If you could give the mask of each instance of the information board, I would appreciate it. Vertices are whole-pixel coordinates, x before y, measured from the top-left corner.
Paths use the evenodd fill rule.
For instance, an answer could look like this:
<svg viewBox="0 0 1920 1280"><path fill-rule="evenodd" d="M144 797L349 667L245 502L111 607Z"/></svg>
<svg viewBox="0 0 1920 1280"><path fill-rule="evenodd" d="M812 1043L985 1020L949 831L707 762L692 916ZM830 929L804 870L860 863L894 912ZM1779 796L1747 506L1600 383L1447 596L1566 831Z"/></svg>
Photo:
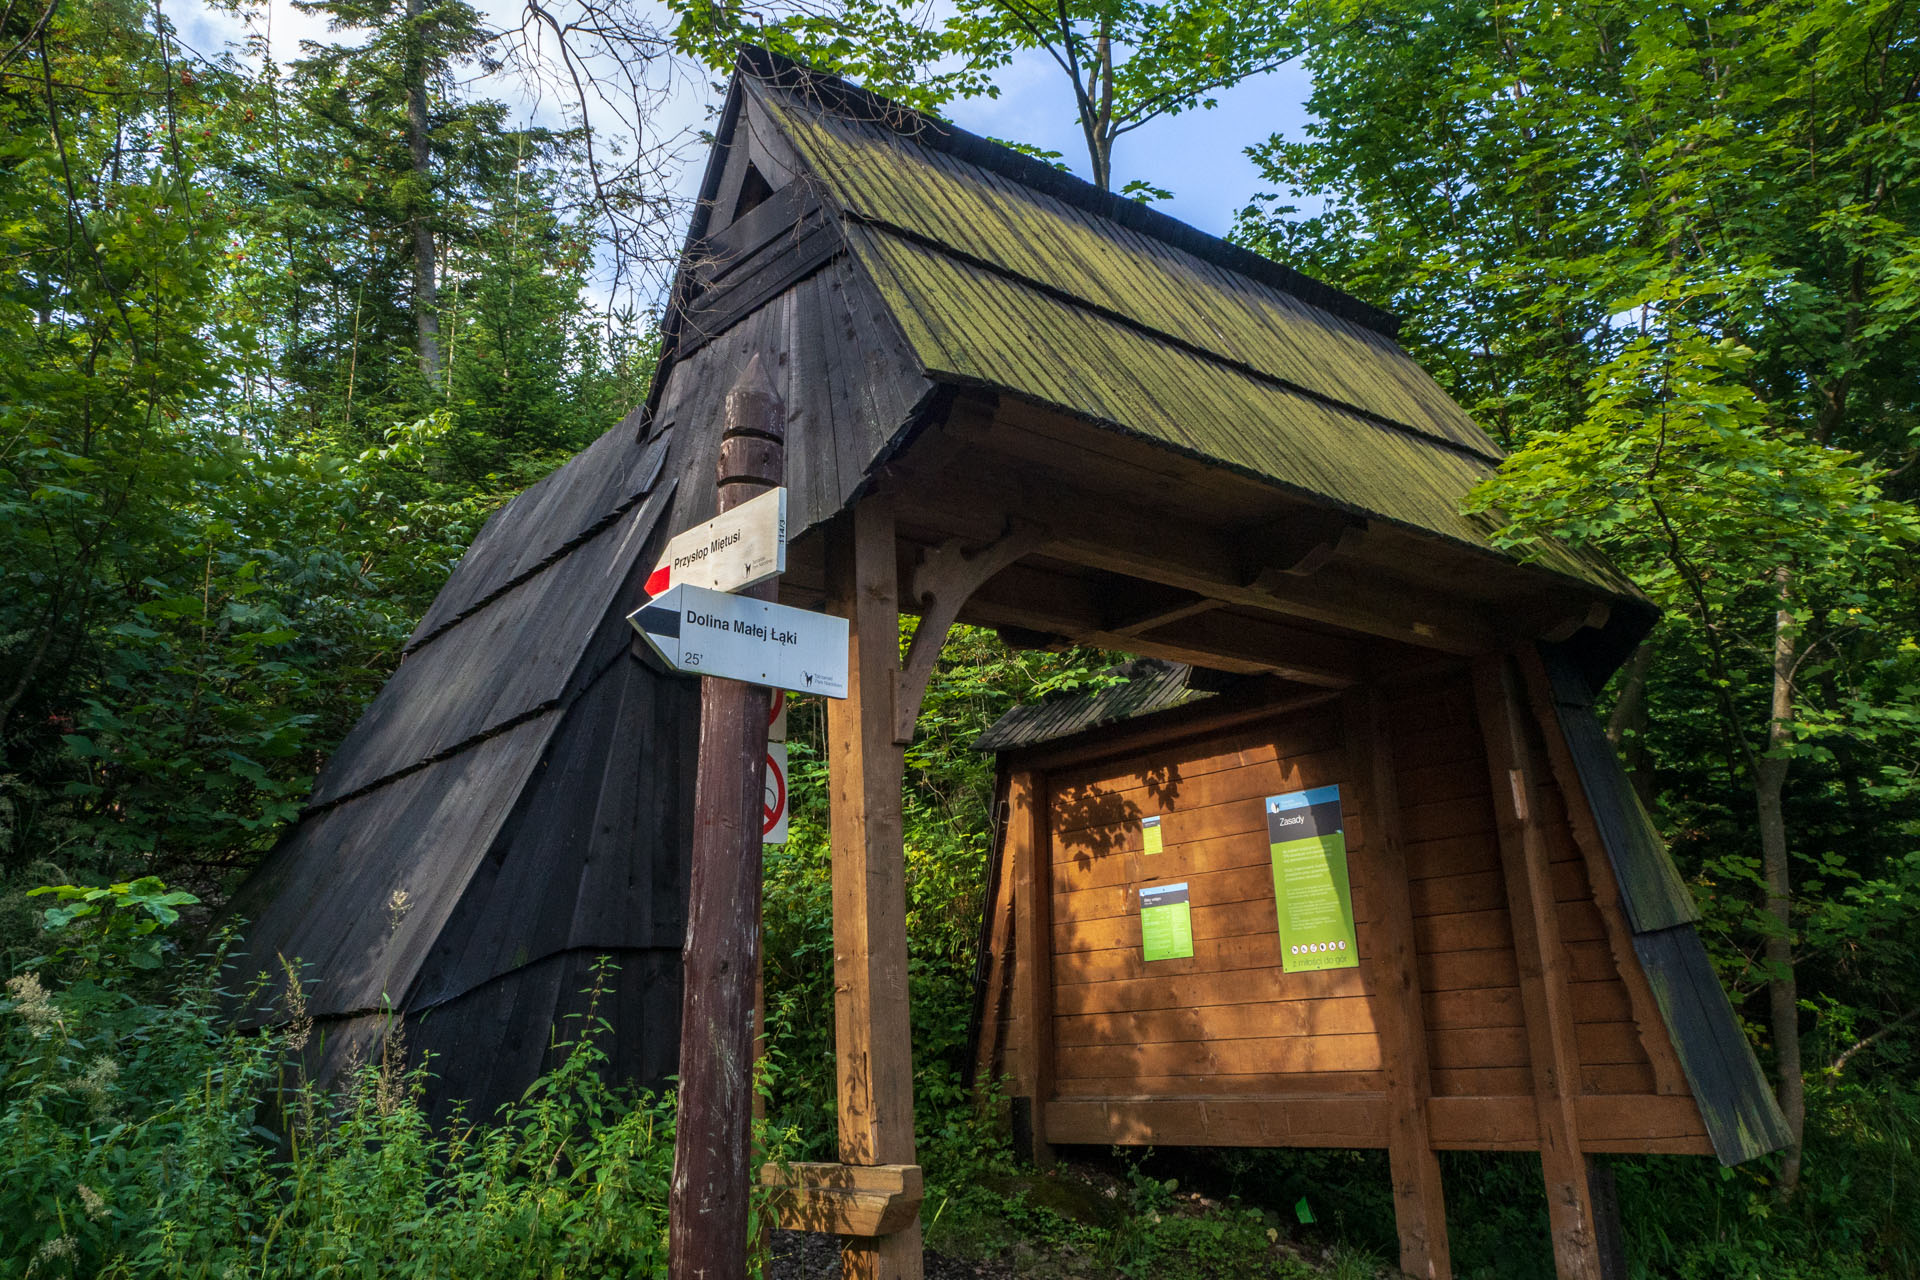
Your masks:
<svg viewBox="0 0 1920 1280"><path fill-rule="evenodd" d="M1285 973L1355 967L1359 962L1338 785L1268 797L1265 802L1283 967Z"/></svg>
<svg viewBox="0 0 1920 1280"><path fill-rule="evenodd" d="M1188 884L1182 883L1142 887L1139 892L1141 914L1144 960L1151 961L1190 957L1194 954Z"/></svg>

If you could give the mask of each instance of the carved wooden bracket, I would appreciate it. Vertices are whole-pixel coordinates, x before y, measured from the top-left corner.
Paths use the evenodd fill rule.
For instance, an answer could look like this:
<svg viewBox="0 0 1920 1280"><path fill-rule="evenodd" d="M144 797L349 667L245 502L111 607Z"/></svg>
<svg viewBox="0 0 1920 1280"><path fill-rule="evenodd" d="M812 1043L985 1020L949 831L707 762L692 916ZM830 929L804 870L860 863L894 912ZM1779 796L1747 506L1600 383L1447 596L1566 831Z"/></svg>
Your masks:
<svg viewBox="0 0 1920 1280"><path fill-rule="evenodd" d="M921 615L901 669L895 675L894 700L894 740L902 746L911 741L923 696L947 634L964 603L981 585L1047 540L1045 529L1026 522L1010 521L1010 527L997 541L975 551L964 551L962 541L956 539L925 551L909 577L902 604L916 608Z"/></svg>
<svg viewBox="0 0 1920 1280"><path fill-rule="evenodd" d="M1256 589L1269 588L1289 577L1310 576L1341 552L1352 549L1367 535L1367 521L1340 511L1310 510L1295 513L1246 532L1241 557L1248 586Z"/></svg>
<svg viewBox="0 0 1920 1280"><path fill-rule="evenodd" d="M893 1234L912 1224L924 1196L921 1166L900 1164L868 1166L827 1163L797 1163L785 1167L769 1162L759 1171L761 1185L776 1189L773 1199L780 1226L784 1229L870 1237Z"/></svg>

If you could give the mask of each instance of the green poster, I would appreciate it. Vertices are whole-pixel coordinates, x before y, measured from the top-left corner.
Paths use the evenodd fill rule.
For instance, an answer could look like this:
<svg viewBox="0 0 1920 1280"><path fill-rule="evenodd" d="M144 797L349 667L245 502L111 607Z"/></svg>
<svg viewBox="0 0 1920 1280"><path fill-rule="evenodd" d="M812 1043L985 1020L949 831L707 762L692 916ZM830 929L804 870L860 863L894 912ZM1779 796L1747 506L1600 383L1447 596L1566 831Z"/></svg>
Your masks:
<svg viewBox="0 0 1920 1280"><path fill-rule="evenodd" d="M1148 961L1192 957L1193 947L1188 884L1182 883L1142 887L1139 892L1141 913L1144 959Z"/></svg>
<svg viewBox="0 0 1920 1280"><path fill-rule="evenodd" d="M1334 785L1266 798L1266 811L1284 972L1310 971L1357 966L1359 962L1338 787Z"/></svg>
<svg viewBox="0 0 1920 1280"><path fill-rule="evenodd" d="M1143 852L1148 855L1156 855L1163 851L1161 816L1149 816L1141 819Z"/></svg>

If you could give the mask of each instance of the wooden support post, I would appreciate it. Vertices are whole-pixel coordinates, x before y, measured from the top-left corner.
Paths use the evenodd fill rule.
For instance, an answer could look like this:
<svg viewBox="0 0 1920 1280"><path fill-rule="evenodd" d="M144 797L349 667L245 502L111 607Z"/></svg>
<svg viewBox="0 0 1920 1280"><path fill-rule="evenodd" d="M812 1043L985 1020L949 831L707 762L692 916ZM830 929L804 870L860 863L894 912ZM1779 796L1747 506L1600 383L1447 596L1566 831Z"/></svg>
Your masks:
<svg viewBox="0 0 1920 1280"><path fill-rule="evenodd" d="M1593 1210L1577 1120L1578 1062L1568 990L1566 952L1561 942L1546 841L1540 826L1536 784L1538 754L1533 747L1532 723L1510 658L1497 654L1475 659L1472 674L1478 717L1486 748L1535 1088L1540 1149L1557 1274L1564 1280L1603 1280Z"/></svg>
<svg viewBox="0 0 1920 1280"><path fill-rule="evenodd" d="M1691 1096L1691 1089L1672 1044L1671 1036L1633 944L1616 877L1556 711L1549 677L1537 652L1527 648L1517 654L1534 714L1547 750L1547 758L1564 803L1576 847L1580 851L1596 906L1606 929L1611 955L1628 993L1632 1017L1654 1072L1656 1094Z"/></svg>
<svg viewBox="0 0 1920 1280"><path fill-rule="evenodd" d="M1024 1144L1036 1164L1046 1167L1053 1163L1053 1152L1045 1137L1044 1113L1054 1091L1054 1060L1050 848L1046 833L1044 781L1031 772L1020 772L1010 780L1006 840L1015 877L1016 919L1014 993L1015 1033L1021 1046L1021 1070L1016 1084L1015 1141ZM1025 1099L1024 1119L1019 1099Z"/></svg>
<svg viewBox="0 0 1920 1280"><path fill-rule="evenodd" d="M829 532L828 587L832 609L850 619L849 697L827 704L836 999L835 1010L840 1158L848 1165L913 1165L915 1148L901 807L905 754L894 733L894 690L899 654L897 570L892 516L878 502L865 500ZM921 1230L917 1217L893 1234L845 1238L842 1273L849 1280L919 1280L922 1274Z"/></svg>
<svg viewBox="0 0 1920 1280"><path fill-rule="evenodd" d="M1363 841L1352 853L1372 907L1371 948L1361 956L1382 1053L1388 1105L1388 1145L1402 1273L1420 1280L1450 1280L1451 1270L1443 1188L1429 1128L1430 1073L1406 862L1399 826L1399 805L1390 745L1377 694L1359 690L1343 699L1351 776L1358 780L1357 807L1364 818Z"/></svg>
<svg viewBox="0 0 1920 1280"><path fill-rule="evenodd" d="M766 689L741 682L707 677L702 682L701 721L687 928L683 954L684 984L675 1162L669 1202L669 1272L673 1280L704 1280L745 1275L748 1244L750 1149L757 986L760 972L761 843L763 774L767 738ZM785 409L760 359L755 355L728 396L718 466L719 510L725 512L782 481ZM770 582L745 594L771 600L777 587Z"/></svg>

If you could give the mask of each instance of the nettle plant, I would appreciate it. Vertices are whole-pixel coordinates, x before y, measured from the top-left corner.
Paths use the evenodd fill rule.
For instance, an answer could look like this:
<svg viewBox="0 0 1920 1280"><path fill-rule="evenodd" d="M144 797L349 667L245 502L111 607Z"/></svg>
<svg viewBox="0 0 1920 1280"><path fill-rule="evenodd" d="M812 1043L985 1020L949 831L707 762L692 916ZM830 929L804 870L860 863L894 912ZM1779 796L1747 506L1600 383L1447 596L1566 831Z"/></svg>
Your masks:
<svg viewBox="0 0 1920 1280"><path fill-rule="evenodd" d="M141 970L158 969L172 944L165 931L180 921L180 907L197 905L201 900L189 892L169 889L158 877L150 876L101 887L78 885L45 886L29 891L28 897L52 896L60 904L45 909L42 926L57 939L48 960L74 964L86 972L98 972L103 966L121 962Z"/></svg>

